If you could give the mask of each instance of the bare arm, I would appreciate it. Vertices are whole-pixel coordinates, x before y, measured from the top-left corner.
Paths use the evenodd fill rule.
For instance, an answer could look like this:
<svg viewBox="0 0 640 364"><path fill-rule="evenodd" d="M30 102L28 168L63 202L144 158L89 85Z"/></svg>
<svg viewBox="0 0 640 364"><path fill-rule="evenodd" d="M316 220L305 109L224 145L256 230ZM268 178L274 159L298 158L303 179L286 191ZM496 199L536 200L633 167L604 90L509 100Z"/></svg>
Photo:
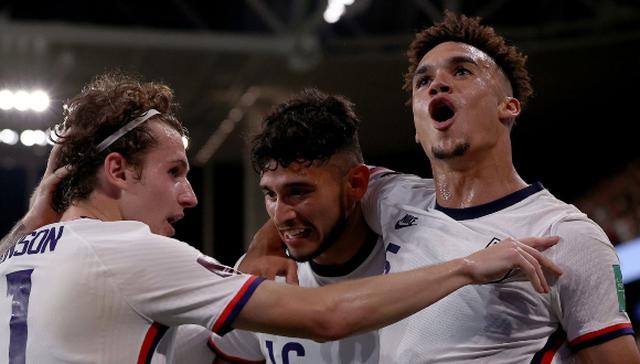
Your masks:
<svg viewBox="0 0 640 364"><path fill-rule="evenodd" d="M640 354L636 343L632 335L624 335L601 344L582 349L578 353L579 362L584 364L599 363L607 363L640 364Z"/></svg>
<svg viewBox="0 0 640 364"><path fill-rule="evenodd" d="M557 243L558 237L525 239L527 244L509 238L492 247L475 253L465 258L411 271L338 283L318 288L303 288L266 281L259 286L234 323L234 327L295 337L308 337L318 341L335 340L346 336L379 328L399 320L428 306L459 288L469 284L479 284L497 279L513 268L521 269L538 292L548 292L549 288L542 269L560 274L559 268L535 249L545 249Z"/></svg>
<svg viewBox="0 0 640 364"><path fill-rule="evenodd" d="M272 221L268 220L256 233L253 238L245 256L238 268L240 271L264 277L273 280L275 276L286 276L286 283L298 284L297 271L297 266L294 260L287 257L284 251L280 237Z"/></svg>

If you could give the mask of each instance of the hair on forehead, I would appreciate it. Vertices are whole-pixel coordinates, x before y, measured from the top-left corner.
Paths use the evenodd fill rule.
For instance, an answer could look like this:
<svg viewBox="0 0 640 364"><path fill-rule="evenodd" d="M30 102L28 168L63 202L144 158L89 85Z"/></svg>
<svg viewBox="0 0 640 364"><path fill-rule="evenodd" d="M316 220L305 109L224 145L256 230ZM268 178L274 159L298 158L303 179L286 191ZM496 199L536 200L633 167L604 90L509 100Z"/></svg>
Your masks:
<svg viewBox="0 0 640 364"><path fill-rule="evenodd" d="M325 94L316 89L307 89L291 99L281 104L264 119L262 131L254 137L251 143L252 166L258 175L265 170L275 169L279 166L286 168L293 162L311 165L317 162L323 163L327 161L333 156L339 153L350 156L354 163L363 163L357 132L360 122L354 111L352 102L341 96Z"/></svg>
<svg viewBox="0 0 640 364"><path fill-rule="evenodd" d="M514 46L507 43L503 37L496 33L494 28L480 24L481 19L477 17L468 17L464 15L460 15L447 11L442 21L417 33L407 52L409 64L407 72L405 73L403 89L408 92L412 91L414 74L424 55L439 44L447 42L458 42L470 45L482 51L491 58L505 75L512 88L514 97L519 100L523 108L533 93L529 75L526 65L527 57Z"/></svg>

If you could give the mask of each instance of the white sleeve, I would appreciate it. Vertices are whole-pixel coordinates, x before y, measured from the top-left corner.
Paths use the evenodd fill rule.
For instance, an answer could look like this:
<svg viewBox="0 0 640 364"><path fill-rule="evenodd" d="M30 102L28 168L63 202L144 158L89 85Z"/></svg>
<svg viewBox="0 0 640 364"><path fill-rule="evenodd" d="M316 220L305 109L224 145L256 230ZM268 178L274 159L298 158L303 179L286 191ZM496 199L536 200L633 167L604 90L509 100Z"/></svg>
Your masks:
<svg viewBox="0 0 640 364"><path fill-rule="evenodd" d="M211 349L207 343L212 332L198 325L181 325L176 328L177 331L175 336L172 362L177 363L202 364L211 364L216 357L215 353ZM235 330L228 334L231 335Z"/></svg>
<svg viewBox="0 0 640 364"><path fill-rule="evenodd" d="M577 351L586 347L596 345L620 336L633 333L624 305L624 288L619 268L619 261L614 249L603 231L593 222L585 218L579 220L563 221L554 226L551 233L561 236L560 244L551 249L550 258L560 265L563 272L552 291L553 306L573 350Z"/></svg>
<svg viewBox="0 0 640 364"><path fill-rule="evenodd" d="M183 242L150 233L145 225L140 224L145 228L122 232L117 238L125 240L115 244L109 239L98 240L92 245L97 256L104 266L107 275L129 305L141 315L152 321L168 326L175 326L183 324L195 324L208 328L222 336L231 329L232 323L253 293L256 287L262 282L262 278L241 274L234 274L231 268L221 265L212 258L204 256L197 250Z"/></svg>
<svg viewBox="0 0 640 364"><path fill-rule="evenodd" d="M406 205L423 209L427 208L435 201L435 197L433 180L429 179L424 179L414 175L407 174L403 174L381 167L375 167L369 166L370 175L368 189L361 201L361 204L365 220L372 230L379 235L383 235L382 226L386 223L385 206L389 206Z"/></svg>
<svg viewBox="0 0 640 364"><path fill-rule="evenodd" d="M261 351L260 342L257 334L253 332L241 330L235 330L222 337L212 334L210 338L209 345L216 355L232 363L264 363L266 359Z"/></svg>

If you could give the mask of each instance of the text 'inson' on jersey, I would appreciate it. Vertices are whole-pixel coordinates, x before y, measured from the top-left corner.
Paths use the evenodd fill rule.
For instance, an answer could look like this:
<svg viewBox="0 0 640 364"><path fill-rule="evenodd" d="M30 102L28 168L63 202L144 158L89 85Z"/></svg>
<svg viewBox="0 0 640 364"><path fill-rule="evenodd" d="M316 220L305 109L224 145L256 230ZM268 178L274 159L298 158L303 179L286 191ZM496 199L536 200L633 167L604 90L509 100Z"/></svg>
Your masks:
<svg viewBox="0 0 640 364"><path fill-rule="evenodd" d="M63 234L64 226L56 226L34 231L30 234L25 236L7 251L0 256L0 264L13 257L28 255L41 254L54 251L57 245L57 243Z"/></svg>

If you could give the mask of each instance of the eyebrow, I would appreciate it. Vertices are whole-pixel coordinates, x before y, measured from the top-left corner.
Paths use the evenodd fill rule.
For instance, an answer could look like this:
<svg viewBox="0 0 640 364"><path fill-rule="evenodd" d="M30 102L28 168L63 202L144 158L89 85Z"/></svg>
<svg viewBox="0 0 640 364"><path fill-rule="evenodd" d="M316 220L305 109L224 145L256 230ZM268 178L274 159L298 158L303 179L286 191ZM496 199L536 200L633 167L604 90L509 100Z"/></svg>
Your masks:
<svg viewBox="0 0 640 364"><path fill-rule="evenodd" d="M175 163L180 164L182 168L186 169L186 171L190 171L190 167L188 162L186 160L182 159L177 159L170 161L170 164L174 164Z"/></svg>
<svg viewBox="0 0 640 364"><path fill-rule="evenodd" d="M313 188L314 186L313 184L306 182L301 182L293 181L295 182L285 183L282 187L286 189L299 188L309 188L309 187ZM268 185L264 184L259 185L262 190L270 191L272 190Z"/></svg>
<svg viewBox="0 0 640 364"><path fill-rule="evenodd" d="M446 64L449 66L453 66L468 63L478 66L478 64L475 60L470 57L466 56L454 56L446 60ZM427 64L419 67L415 70L413 78L415 79L418 76L427 73L433 66Z"/></svg>

